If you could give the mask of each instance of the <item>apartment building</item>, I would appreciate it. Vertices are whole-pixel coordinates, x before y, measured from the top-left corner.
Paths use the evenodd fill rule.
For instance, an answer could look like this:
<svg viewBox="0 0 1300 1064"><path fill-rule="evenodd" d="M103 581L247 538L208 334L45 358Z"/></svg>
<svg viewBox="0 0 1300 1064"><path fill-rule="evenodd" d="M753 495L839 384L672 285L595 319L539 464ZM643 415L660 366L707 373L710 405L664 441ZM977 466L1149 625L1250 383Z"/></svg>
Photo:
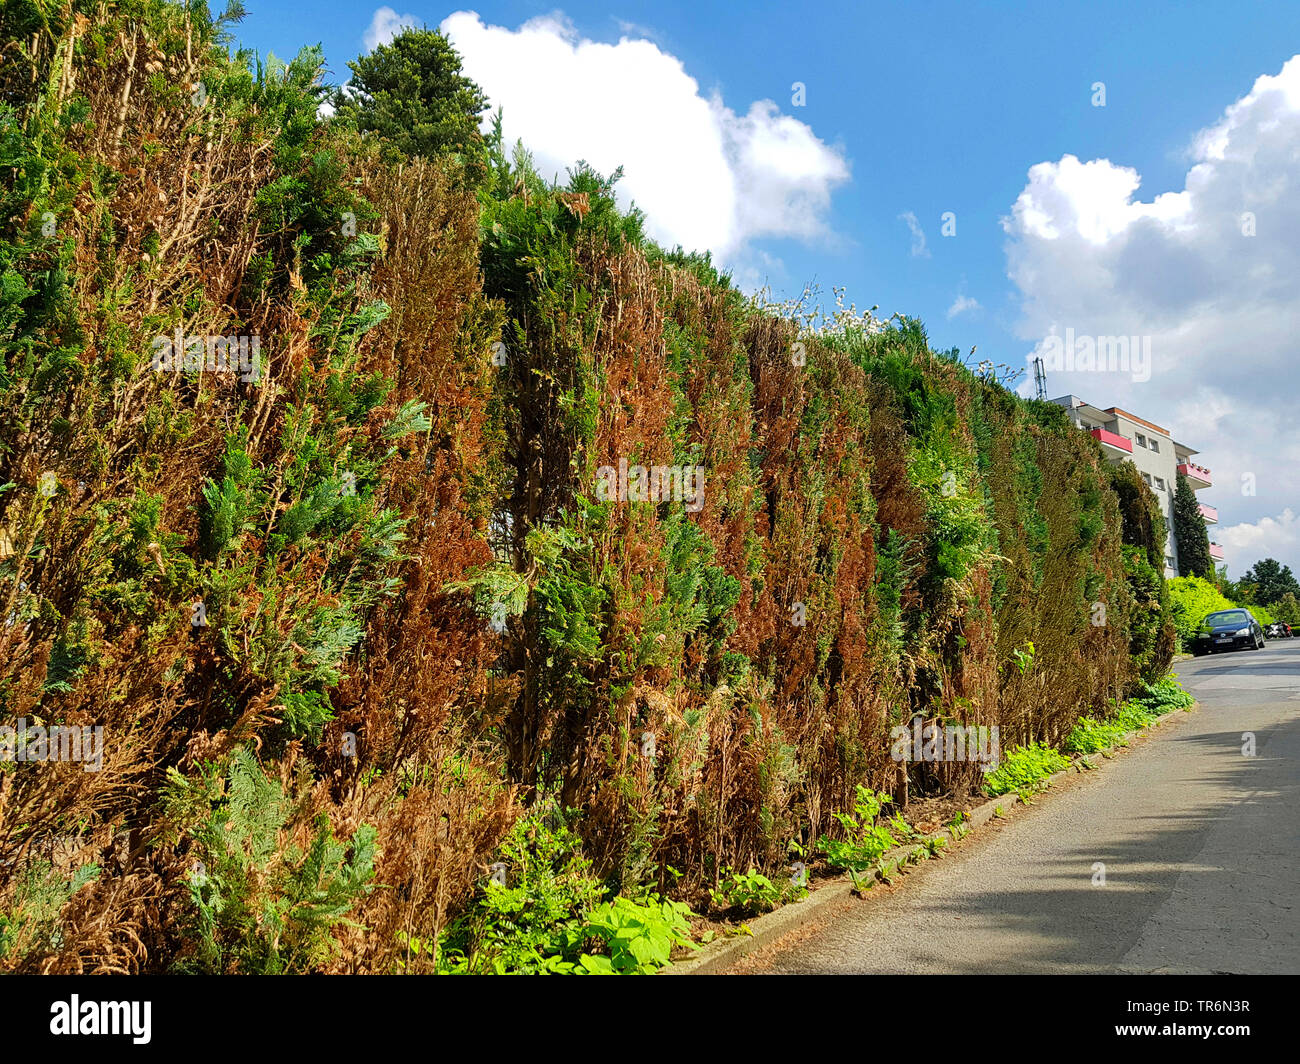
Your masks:
<svg viewBox="0 0 1300 1064"><path fill-rule="evenodd" d="M1159 500L1166 518L1169 532L1165 549L1165 574L1169 577L1178 576L1178 555L1174 532L1173 501L1178 472L1184 474L1194 490L1199 491L1212 486L1210 470L1193 461L1197 451L1174 440L1167 429L1117 407L1099 409L1072 394L1051 401L1068 409L1075 426L1089 432L1099 441L1103 452L1110 461L1132 461ZM1218 523L1218 512L1212 505L1200 504L1201 518L1211 527ZM1217 565L1224 560L1223 547L1211 541L1210 552Z"/></svg>

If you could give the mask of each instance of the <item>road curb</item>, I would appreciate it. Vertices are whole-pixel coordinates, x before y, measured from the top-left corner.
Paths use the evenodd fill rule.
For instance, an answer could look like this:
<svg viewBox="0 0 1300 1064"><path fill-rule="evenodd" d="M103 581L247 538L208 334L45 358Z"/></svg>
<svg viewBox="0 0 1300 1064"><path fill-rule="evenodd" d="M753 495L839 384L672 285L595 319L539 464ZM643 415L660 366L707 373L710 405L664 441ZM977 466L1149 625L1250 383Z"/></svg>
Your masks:
<svg viewBox="0 0 1300 1064"><path fill-rule="evenodd" d="M718 940L708 944L691 956L675 962L660 971L660 975L696 975L717 974L733 966L745 957L819 918L828 907L850 896L852 892L852 880L846 876L830 880L812 891L801 901L789 903L774 911L747 922L752 934ZM1073 758L1070 766L1045 779L1046 786L1071 775L1095 770L1097 766L1080 764L1088 758L1105 756L1125 747L1132 738L1158 727L1180 714L1191 713L1197 703L1183 709L1175 709L1155 719L1145 727L1126 734L1123 742L1094 753ZM986 801L971 811L965 823L969 831L975 831L994 819L999 807L1005 812L1020 802L1019 794L1009 793ZM901 868L910 854L927 839L950 838L945 832L916 840L891 850L882 857L882 866Z"/></svg>

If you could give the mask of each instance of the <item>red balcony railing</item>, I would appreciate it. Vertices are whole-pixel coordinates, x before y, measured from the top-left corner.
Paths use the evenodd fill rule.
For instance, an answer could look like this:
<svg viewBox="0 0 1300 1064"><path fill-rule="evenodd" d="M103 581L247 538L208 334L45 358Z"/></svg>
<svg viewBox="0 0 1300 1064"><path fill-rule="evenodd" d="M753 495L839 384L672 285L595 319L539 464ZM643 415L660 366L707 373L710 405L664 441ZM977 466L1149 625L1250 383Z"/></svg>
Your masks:
<svg viewBox="0 0 1300 1064"><path fill-rule="evenodd" d="M1104 445L1110 446L1128 453L1132 453L1132 442L1124 437L1101 428L1091 429L1091 435Z"/></svg>
<svg viewBox="0 0 1300 1064"><path fill-rule="evenodd" d="M1220 545L1216 543L1210 543L1209 548L1210 556L1217 561L1221 561L1225 560L1225 555L1224 548Z"/></svg>
<svg viewBox="0 0 1300 1064"><path fill-rule="evenodd" d="M1201 515L1207 524L1214 524L1218 522L1218 512L1216 508L1207 504L1199 504L1199 510Z"/></svg>
<svg viewBox="0 0 1300 1064"><path fill-rule="evenodd" d="M1211 471L1207 468L1191 462L1180 464L1177 468L1178 472L1193 482L1193 486L1211 486Z"/></svg>

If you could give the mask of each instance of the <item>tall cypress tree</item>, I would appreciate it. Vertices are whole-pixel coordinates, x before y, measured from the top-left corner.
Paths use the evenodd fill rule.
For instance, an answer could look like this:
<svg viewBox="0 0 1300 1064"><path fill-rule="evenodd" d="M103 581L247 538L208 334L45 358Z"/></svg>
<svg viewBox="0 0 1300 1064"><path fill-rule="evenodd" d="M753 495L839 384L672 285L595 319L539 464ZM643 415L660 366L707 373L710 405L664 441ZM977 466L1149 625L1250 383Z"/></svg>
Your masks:
<svg viewBox="0 0 1300 1064"><path fill-rule="evenodd" d="M1186 477L1179 472L1173 505L1173 514L1180 575L1211 579L1214 574L1213 560L1210 555L1208 534L1195 493Z"/></svg>

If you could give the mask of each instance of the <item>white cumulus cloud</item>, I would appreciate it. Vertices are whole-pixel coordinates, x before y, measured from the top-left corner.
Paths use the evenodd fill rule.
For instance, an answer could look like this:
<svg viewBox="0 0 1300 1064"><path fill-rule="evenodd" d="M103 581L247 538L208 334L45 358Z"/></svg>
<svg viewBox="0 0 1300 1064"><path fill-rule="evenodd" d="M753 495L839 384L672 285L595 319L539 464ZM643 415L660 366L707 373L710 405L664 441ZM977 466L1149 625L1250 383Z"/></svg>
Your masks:
<svg viewBox="0 0 1300 1064"><path fill-rule="evenodd" d="M509 143L521 138L545 177L564 179L567 170L583 159L603 174L625 167L617 192L624 206L633 201L646 213L648 234L663 245L711 251L725 263L749 258L748 243L761 238L828 239L828 217L833 189L850 178L850 167L841 150L822 141L807 124L783 114L771 100L753 101L742 113L730 108L718 93L706 94L679 60L649 40L624 36L615 45L583 38L561 14L533 18L515 29L487 24L477 13L461 11L446 18L440 27L464 58L464 72L484 89L493 107L504 107L503 130Z"/></svg>
<svg viewBox="0 0 1300 1064"><path fill-rule="evenodd" d="M1290 559L1300 557L1300 517L1289 507L1276 516L1267 516L1254 523L1241 523L1223 528L1217 537L1227 550L1241 558L1235 572L1239 576L1258 559L1272 557L1291 565Z"/></svg>
<svg viewBox="0 0 1300 1064"><path fill-rule="evenodd" d="M1275 75L1262 76L1210 129L1188 132L1190 162L1182 189L1142 198L1140 174L1132 167L1105 158L1083 161L1072 155L1035 165L1003 226L1007 233L1008 274L1020 292L1021 318L1016 331L1026 342L1026 356L1045 351L1048 335L1151 338L1151 379L1129 372L1048 370L1052 395L1072 392L1101 407L1119 405L1171 429L1178 440L1201 451L1196 460L1213 470L1214 487L1198 494L1219 507L1229 569L1236 575L1269 551L1295 568L1300 561L1291 512L1300 511L1300 418L1295 413L1300 377L1296 337L1300 335L1300 56L1294 57Z"/></svg>
<svg viewBox="0 0 1300 1064"><path fill-rule="evenodd" d="M424 23L411 14L398 14L392 7L382 6L375 11L371 22L363 34L363 42L367 51L373 51L376 47L389 44L405 27L418 27Z"/></svg>
<svg viewBox="0 0 1300 1064"><path fill-rule="evenodd" d="M963 294L959 294L948 309L946 317L950 320L963 313L971 312L980 309L980 305L978 301L972 297L969 297Z"/></svg>

